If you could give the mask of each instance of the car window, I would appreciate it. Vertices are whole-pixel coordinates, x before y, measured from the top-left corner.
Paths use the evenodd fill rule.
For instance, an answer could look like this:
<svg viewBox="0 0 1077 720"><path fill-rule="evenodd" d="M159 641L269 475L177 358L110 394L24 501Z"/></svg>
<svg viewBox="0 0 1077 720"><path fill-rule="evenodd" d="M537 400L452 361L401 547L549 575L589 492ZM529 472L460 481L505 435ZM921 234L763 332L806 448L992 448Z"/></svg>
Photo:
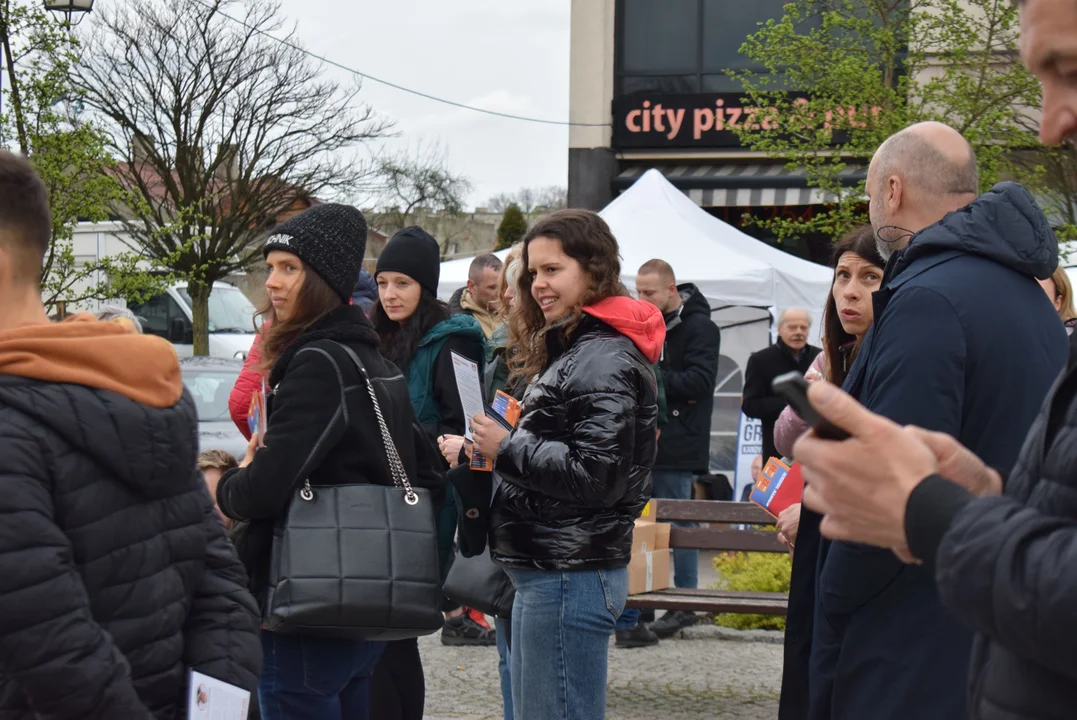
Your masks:
<svg viewBox="0 0 1077 720"><path fill-rule="evenodd" d="M253 333L256 310L240 289L233 287L214 287L208 299L208 331L212 333L220 332L227 333ZM186 289L181 287L176 289L183 300L193 307L191 299Z"/></svg>
<svg viewBox="0 0 1077 720"><path fill-rule="evenodd" d="M209 422L224 421L229 419L228 399L238 376L238 372L199 370L201 371L183 371L183 382L193 397L196 405L199 422Z"/></svg>
<svg viewBox="0 0 1077 720"><path fill-rule="evenodd" d="M179 318L186 319L186 315L175 300L167 294L160 294L140 304L131 304L129 308L141 321L144 333L158 336L168 340L172 319Z"/></svg>

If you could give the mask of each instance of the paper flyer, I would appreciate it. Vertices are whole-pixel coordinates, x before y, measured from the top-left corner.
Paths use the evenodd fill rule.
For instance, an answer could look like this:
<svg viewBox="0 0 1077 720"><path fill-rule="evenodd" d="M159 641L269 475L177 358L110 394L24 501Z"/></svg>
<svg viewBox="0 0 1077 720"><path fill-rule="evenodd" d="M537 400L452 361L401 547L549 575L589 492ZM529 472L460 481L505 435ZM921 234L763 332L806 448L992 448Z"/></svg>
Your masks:
<svg viewBox="0 0 1077 720"><path fill-rule="evenodd" d="M510 430L515 427L521 413L522 408L517 400L500 390L496 392L494 400L490 407L490 411L486 413L487 417L492 417L499 421L506 430ZM493 470L493 462L480 453L473 451L470 467L474 470L488 472Z"/></svg>
<svg viewBox="0 0 1077 720"><path fill-rule="evenodd" d="M247 720L250 702L250 692L192 670L190 676L187 720Z"/></svg>
<svg viewBox="0 0 1077 720"><path fill-rule="evenodd" d="M477 363L455 353L451 352L454 371L457 387L464 415L469 421L465 429L465 439L471 442L472 438L470 426L470 418L484 413L484 403Z"/></svg>
<svg viewBox="0 0 1077 720"><path fill-rule="evenodd" d="M783 511L791 505L801 502L804 484L799 465L794 463L792 468L776 458L771 458L766 464L759 476L751 492L750 500L776 518Z"/></svg>
<svg viewBox="0 0 1077 720"><path fill-rule="evenodd" d="M491 409L507 423L510 428L514 428L521 414L522 408L517 400L503 391L497 390L494 400L491 404Z"/></svg>
<svg viewBox="0 0 1077 720"><path fill-rule="evenodd" d="M250 406L247 417L249 430L252 436L257 434L259 447L264 446L264 438L266 426L266 381L263 376L259 390L253 393Z"/></svg>

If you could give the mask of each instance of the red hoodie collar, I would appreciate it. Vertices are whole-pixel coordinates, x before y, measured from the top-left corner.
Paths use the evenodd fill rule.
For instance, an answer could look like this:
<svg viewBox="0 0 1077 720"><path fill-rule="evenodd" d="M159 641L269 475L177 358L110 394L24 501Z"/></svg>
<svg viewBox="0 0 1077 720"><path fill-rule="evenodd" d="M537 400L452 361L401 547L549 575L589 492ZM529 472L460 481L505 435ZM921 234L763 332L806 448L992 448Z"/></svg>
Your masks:
<svg viewBox="0 0 1077 720"><path fill-rule="evenodd" d="M653 365L659 360L664 343L666 331L665 322L661 313L657 308L649 303L627 297L619 296L607 298L596 303L582 308L583 312L609 325L622 334L629 338Z"/></svg>

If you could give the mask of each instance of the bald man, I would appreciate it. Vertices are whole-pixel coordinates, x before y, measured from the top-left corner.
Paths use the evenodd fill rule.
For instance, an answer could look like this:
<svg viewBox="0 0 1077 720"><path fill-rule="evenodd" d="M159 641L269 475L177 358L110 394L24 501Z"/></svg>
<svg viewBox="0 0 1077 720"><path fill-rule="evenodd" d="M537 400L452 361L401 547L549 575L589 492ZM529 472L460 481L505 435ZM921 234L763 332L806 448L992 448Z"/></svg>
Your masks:
<svg viewBox="0 0 1077 720"><path fill-rule="evenodd" d="M957 131L938 123L921 123L897 133L882 144L870 164L867 183L871 221L882 256L889 259L881 289L874 296L874 321L843 387L869 409L901 425L912 424L951 435L1004 475L1013 467L1023 440L1051 383L1064 366L1067 353L1066 333L1035 279L1050 276L1057 264L1057 243L1046 218L1023 186L1003 182L979 198L975 154ZM964 717L972 632L942 607L930 570L901 562L893 552L826 540L821 548L809 680L811 719L828 720L950 720Z"/></svg>
<svg viewBox="0 0 1077 720"><path fill-rule="evenodd" d="M792 307L780 313L778 319L778 341L773 345L751 355L746 366L742 405L742 410L746 416L761 420L762 430L762 452L764 463L772 457L780 457L774 445L773 435L775 423L788 403L772 389L771 383L775 377L795 370L804 375L822 349L807 344L812 320L806 310Z"/></svg>

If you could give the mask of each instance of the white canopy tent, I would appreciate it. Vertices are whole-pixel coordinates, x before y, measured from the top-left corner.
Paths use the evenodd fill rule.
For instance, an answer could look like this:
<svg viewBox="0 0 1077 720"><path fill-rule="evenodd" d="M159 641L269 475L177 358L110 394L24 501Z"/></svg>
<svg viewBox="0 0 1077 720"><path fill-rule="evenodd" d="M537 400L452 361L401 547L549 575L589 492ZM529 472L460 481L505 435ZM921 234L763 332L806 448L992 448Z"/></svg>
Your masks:
<svg viewBox="0 0 1077 720"><path fill-rule="evenodd" d="M714 310L731 307L784 309L794 307L806 308L817 318L821 313L832 278L830 269L793 256L755 239L706 212L671 184L656 170L649 170L631 187L599 213L610 226L620 245L622 260L622 279L630 289L634 289L636 269L652 258L661 258L673 267L678 283L694 283L708 299ZM442 263L438 294L447 299L456 290L466 284L471 258ZM766 345L765 336L753 350ZM506 250L497 254L504 258Z"/></svg>
<svg viewBox="0 0 1077 720"><path fill-rule="evenodd" d="M831 269L796 257L757 240L706 212L670 183L660 172L652 169L599 213L611 227L621 249L623 283L634 292L636 270L646 261L660 257L672 266L678 283L693 283L710 302L713 320L722 328L721 355L712 430L712 467L732 471L744 369L749 354L767 346L771 339L771 314L792 307L808 309L813 319L812 343L818 344L819 323L832 277ZM467 281L470 257L441 264L439 295L446 300ZM496 253L503 258L507 250Z"/></svg>

